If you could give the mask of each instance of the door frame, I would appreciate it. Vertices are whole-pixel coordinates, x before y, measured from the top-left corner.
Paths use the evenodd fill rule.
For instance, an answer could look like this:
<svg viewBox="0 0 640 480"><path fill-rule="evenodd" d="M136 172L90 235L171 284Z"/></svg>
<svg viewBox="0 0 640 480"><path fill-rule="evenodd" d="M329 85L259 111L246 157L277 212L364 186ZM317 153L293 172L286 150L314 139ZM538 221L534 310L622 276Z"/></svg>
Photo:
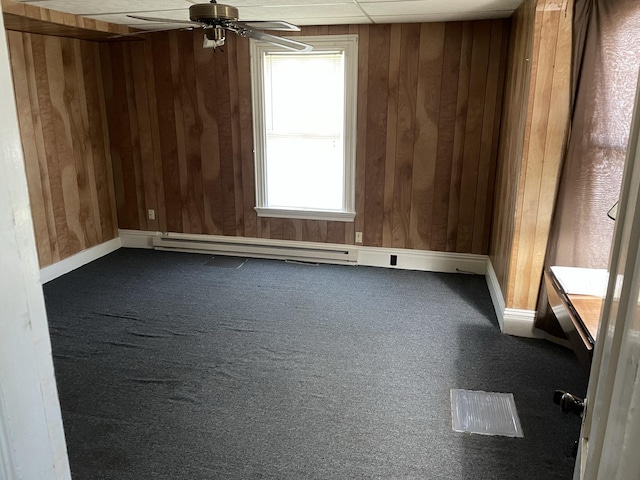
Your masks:
<svg viewBox="0 0 640 480"><path fill-rule="evenodd" d="M0 14L0 159L0 249L2 257L2 274L0 278L0 370L0 477L4 480L24 479L67 480L71 478L58 396L54 374L50 340L38 262L15 99L3 18Z"/></svg>
<svg viewBox="0 0 640 480"><path fill-rule="evenodd" d="M635 479L640 469L640 457L637 453L637 447L640 443L640 416L637 411L640 406L640 182L640 85L639 81L624 171L617 217L609 264L609 283L601 314L601 318L592 363L578 454L573 480L612 479Z"/></svg>

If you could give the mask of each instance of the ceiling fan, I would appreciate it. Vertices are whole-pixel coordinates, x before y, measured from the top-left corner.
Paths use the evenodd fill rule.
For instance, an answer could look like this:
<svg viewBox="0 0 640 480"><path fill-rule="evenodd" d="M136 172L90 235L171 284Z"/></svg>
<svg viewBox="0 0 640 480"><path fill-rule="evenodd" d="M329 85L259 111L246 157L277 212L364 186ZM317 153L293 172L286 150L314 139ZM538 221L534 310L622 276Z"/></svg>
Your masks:
<svg viewBox="0 0 640 480"><path fill-rule="evenodd" d="M190 21L186 21L142 16L126 15L131 18L152 22L183 24L187 30L199 28L205 30L205 35L203 47L208 48L216 48L224 45L226 31L232 32L240 36L267 42L289 50L300 52L307 52L312 50L312 46L294 40L265 33L261 30L300 31L299 27L284 21L252 21L242 22L238 21L239 16L238 9L229 5L219 4L214 0L209 3L190 5L189 10Z"/></svg>

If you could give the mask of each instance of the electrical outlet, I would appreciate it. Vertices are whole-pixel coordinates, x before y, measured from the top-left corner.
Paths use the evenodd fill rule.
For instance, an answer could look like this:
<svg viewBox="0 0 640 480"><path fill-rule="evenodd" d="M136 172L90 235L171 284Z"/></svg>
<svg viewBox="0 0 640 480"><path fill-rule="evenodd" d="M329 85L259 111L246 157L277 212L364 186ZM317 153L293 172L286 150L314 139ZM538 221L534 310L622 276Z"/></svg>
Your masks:
<svg viewBox="0 0 640 480"><path fill-rule="evenodd" d="M363 236L362 232L355 232L355 243L362 243L363 241Z"/></svg>
<svg viewBox="0 0 640 480"><path fill-rule="evenodd" d="M155 210L153 209L149 209L148 212L148 218L151 220L155 220Z"/></svg>

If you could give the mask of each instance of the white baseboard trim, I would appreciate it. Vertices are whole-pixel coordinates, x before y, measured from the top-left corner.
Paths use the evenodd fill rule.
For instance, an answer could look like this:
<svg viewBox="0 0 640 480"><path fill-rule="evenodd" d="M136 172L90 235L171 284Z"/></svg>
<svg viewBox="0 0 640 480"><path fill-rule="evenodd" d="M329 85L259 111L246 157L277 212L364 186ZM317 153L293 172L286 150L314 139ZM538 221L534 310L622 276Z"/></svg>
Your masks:
<svg viewBox="0 0 640 480"><path fill-rule="evenodd" d="M487 256L483 255L463 254L405 249L399 249L323 243L275 240L247 237L236 237L212 235L200 235L136 231L132 230L119 230L123 247L138 248L154 248L154 238L157 245L159 239L168 237L185 243L182 249L174 247L177 243L167 242L171 249L178 251L199 252L209 254L217 253L228 255L254 256L266 258L288 258L280 252L287 251L295 256L289 258L296 259L295 249L305 250L311 256L314 250L319 251L318 258L304 257L308 261L313 261L335 263L325 257L328 251L348 251L348 263L354 265L440 272L486 274ZM391 255L396 256L396 265L391 265ZM187 241L194 241L192 247L188 247ZM202 245L202 251L198 245Z"/></svg>
<svg viewBox="0 0 640 480"><path fill-rule="evenodd" d="M529 338L543 338L543 333L534 327L535 311L507 308L495 271L489 258L487 261L487 269L486 280L501 331L505 334Z"/></svg>
<svg viewBox="0 0 640 480"><path fill-rule="evenodd" d="M530 338L544 338L542 332L534 327L535 311L529 310L516 309L506 308L504 312L503 321L503 333L514 336Z"/></svg>
<svg viewBox="0 0 640 480"><path fill-rule="evenodd" d="M497 276L490 260L491 259L487 259L487 266L486 281L501 331L504 332L504 314L506 306L504 298Z"/></svg>
<svg viewBox="0 0 640 480"><path fill-rule="evenodd" d="M354 246L358 251L358 265L401 269L452 273L472 273L482 275L486 275L487 256L482 255L442 252L418 250L375 247ZM396 265L391 265L391 256L396 256Z"/></svg>
<svg viewBox="0 0 640 480"><path fill-rule="evenodd" d="M45 267L40 270L40 280L42 284L46 283L78 268L118 249L122 246L120 238L115 238L111 240L87 249L49 266Z"/></svg>

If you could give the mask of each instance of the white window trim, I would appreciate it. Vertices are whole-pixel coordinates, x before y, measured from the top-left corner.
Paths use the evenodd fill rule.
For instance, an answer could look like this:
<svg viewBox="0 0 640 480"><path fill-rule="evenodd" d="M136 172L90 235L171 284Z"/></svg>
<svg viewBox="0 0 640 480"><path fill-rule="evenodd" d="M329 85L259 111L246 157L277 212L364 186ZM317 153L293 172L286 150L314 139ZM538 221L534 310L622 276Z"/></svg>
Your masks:
<svg viewBox="0 0 640 480"><path fill-rule="evenodd" d="M264 104L263 87L264 83L262 59L266 52L283 50L269 43L252 40L250 44L252 81L254 153L256 197L256 211L259 217L294 218L349 222L353 222L355 217L355 183L357 96L358 35L328 35L326 36L296 36L295 40L312 45L315 52L326 51L345 50L345 82L344 169L344 208L340 210L286 209L267 207L266 176L263 160L266 142L266 130L264 126Z"/></svg>

